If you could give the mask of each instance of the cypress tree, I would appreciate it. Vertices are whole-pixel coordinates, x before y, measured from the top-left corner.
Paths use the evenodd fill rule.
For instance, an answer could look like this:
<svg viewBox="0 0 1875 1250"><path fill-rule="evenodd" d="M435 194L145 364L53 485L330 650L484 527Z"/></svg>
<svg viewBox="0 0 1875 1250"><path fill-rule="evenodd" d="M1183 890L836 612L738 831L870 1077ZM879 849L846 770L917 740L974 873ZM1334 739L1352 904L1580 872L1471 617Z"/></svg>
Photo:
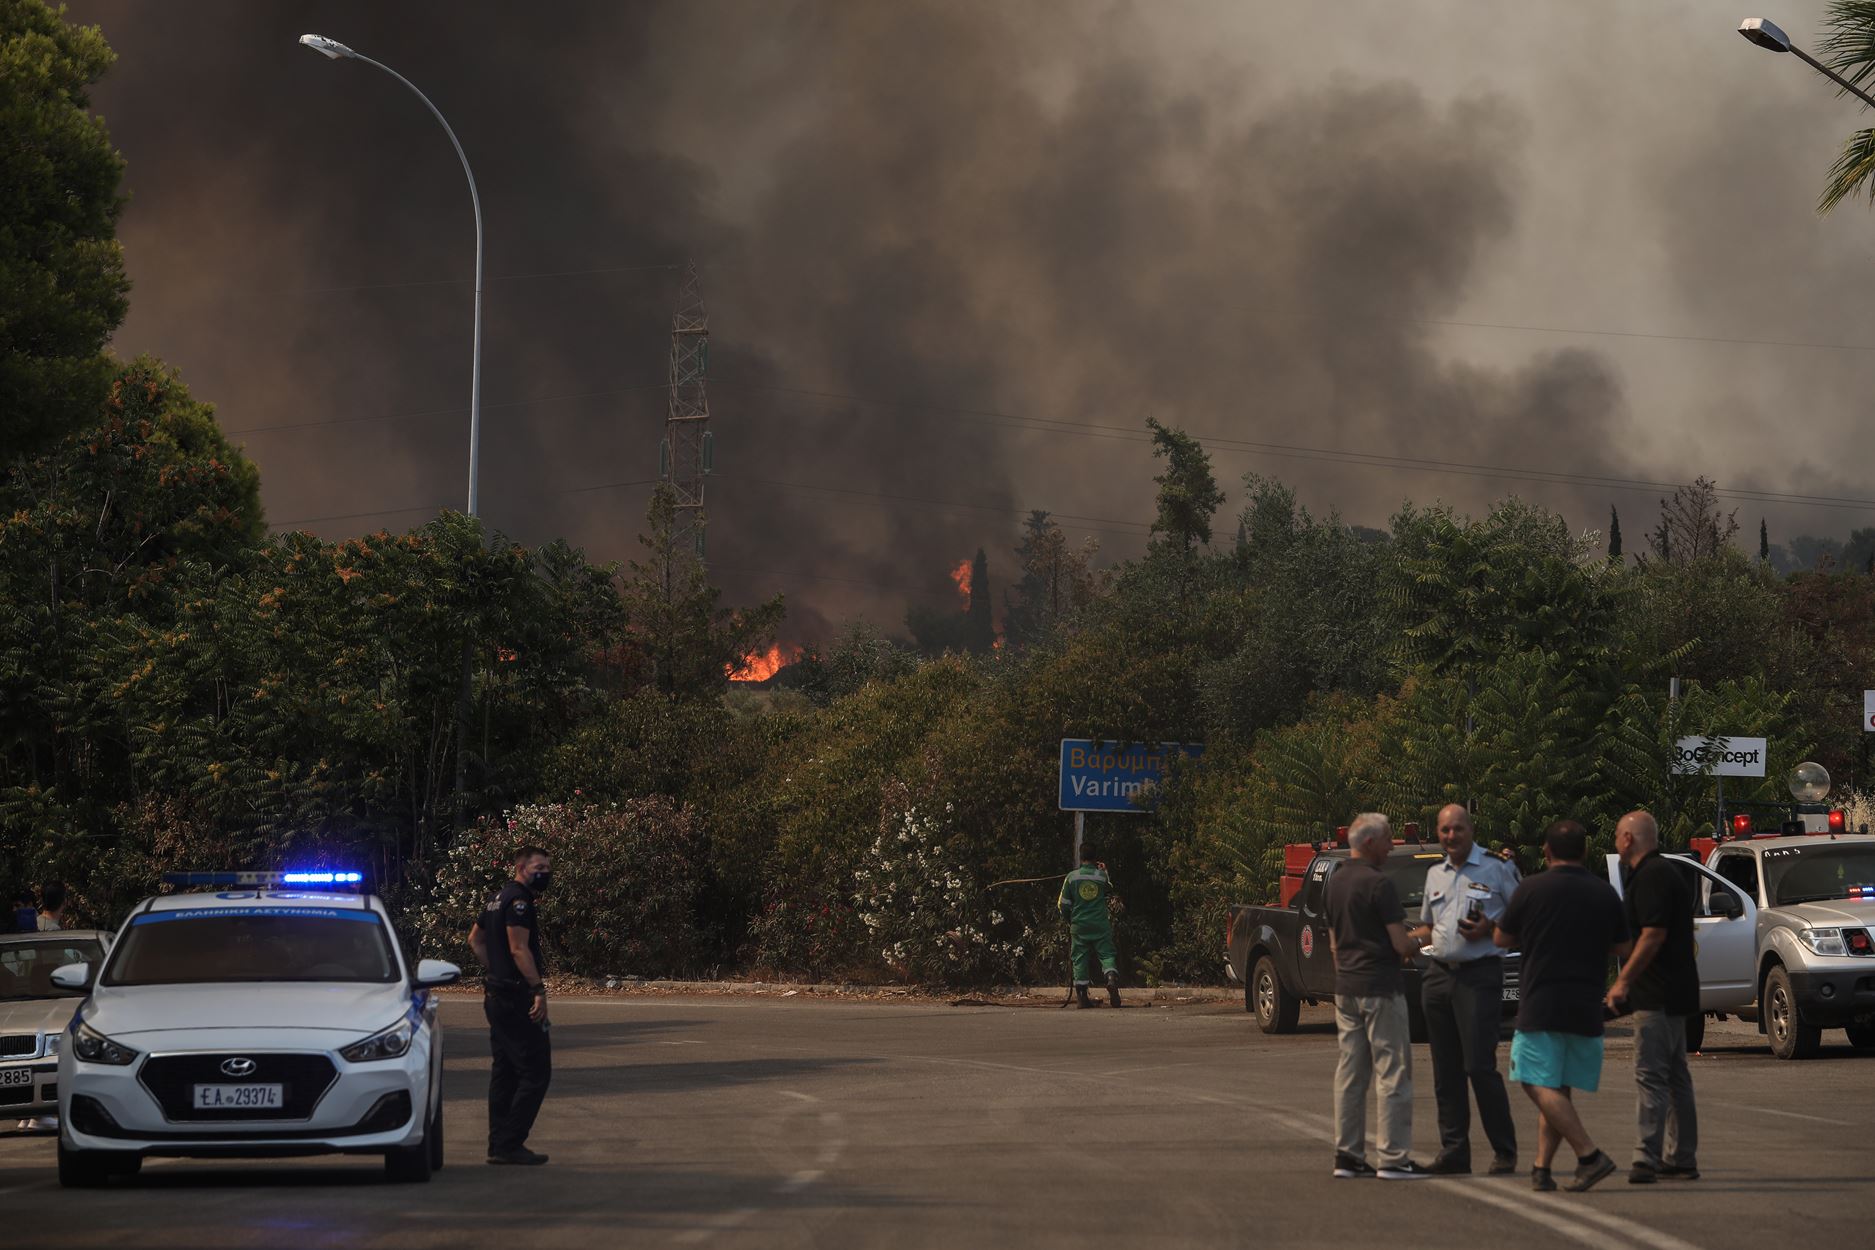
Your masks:
<svg viewBox="0 0 1875 1250"><path fill-rule="evenodd" d="M970 599L966 613L965 648L974 652L987 652L992 648L995 637L992 616L992 599L988 582L986 553L980 547L975 556L971 570Z"/></svg>
<svg viewBox="0 0 1875 1250"><path fill-rule="evenodd" d="M1759 556L1760 562L1768 562L1769 556L1768 529L1765 519L1761 518Z"/></svg>
<svg viewBox="0 0 1875 1250"><path fill-rule="evenodd" d="M1611 506L1611 525L1609 535L1609 542L1608 555L1611 560L1619 560L1622 555L1622 538L1618 515L1618 510Z"/></svg>

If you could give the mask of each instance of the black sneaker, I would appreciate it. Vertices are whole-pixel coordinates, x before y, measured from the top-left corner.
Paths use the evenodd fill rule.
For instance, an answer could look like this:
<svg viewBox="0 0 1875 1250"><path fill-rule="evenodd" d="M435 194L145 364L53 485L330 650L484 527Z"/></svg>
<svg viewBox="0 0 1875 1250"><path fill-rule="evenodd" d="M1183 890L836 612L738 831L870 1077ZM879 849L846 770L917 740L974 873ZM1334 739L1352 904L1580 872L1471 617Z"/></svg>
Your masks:
<svg viewBox="0 0 1875 1250"><path fill-rule="evenodd" d="M1470 1160L1442 1155L1434 1160L1427 1170L1433 1175L1469 1175L1472 1170Z"/></svg>
<svg viewBox="0 0 1875 1250"><path fill-rule="evenodd" d="M1106 986L1112 1008L1118 1008L1122 1006L1119 985L1119 979L1117 971L1107 971L1106 976Z"/></svg>
<svg viewBox="0 0 1875 1250"><path fill-rule="evenodd" d="M1426 1168L1409 1159L1396 1164L1379 1167L1377 1175L1380 1179L1394 1181L1422 1180L1431 1178L1434 1174Z"/></svg>
<svg viewBox="0 0 1875 1250"><path fill-rule="evenodd" d="M1494 1157L1487 1174L1492 1176L1513 1175L1518 1169L1518 1160L1515 1153L1498 1153Z"/></svg>
<svg viewBox="0 0 1875 1250"><path fill-rule="evenodd" d="M1628 1178L1629 1184L1654 1184L1660 1175L1657 1168L1644 1162L1637 1162L1631 1166Z"/></svg>
<svg viewBox="0 0 1875 1250"><path fill-rule="evenodd" d="M1695 1181L1700 1179L1700 1174L1696 1166L1681 1166L1668 1164L1658 1169L1658 1179L1662 1181Z"/></svg>
<svg viewBox="0 0 1875 1250"><path fill-rule="evenodd" d="M1333 1174L1336 1179L1368 1179L1377 1176L1376 1170L1363 1159L1337 1151Z"/></svg>
<svg viewBox="0 0 1875 1250"><path fill-rule="evenodd" d="M1594 1155L1579 1164L1575 1171L1574 1179L1566 1188L1568 1192L1585 1192L1617 1170L1616 1162L1603 1151L1597 1150Z"/></svg>
<svg viewBox="0 0 1875 1250"><path fill-rule="evenodd" d="M1531 1189L1541 1192L1549 1192L1554 1191L1558 1188L1550 1168L1540 1167L1533 1167L1531 1171Z"/></svg>
<svg viewBox="0 0 1875 1250"><path fill-rule="evenodd" d="M547 1164L549 1157L546 1153L534 1152L523 1147L512 1150L490 1151L486 1157L486 1163L492 1165L537 1166Z"/></svg>

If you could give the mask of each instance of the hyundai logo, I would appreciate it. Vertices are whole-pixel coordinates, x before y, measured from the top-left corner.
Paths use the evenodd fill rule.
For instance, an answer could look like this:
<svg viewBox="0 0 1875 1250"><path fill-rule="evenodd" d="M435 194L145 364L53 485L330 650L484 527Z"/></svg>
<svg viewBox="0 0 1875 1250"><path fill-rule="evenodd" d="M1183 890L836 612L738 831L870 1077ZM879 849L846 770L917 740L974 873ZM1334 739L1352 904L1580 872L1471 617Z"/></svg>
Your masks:
<svg viewBox="0 0 1875 1250"><path fill-rule="evenodd" d="M256 1062L250 1058L244 1057L231 1057L221 1062L220 1069L225 1075L238 1078L252 1076L257 1068Z"/></svg>

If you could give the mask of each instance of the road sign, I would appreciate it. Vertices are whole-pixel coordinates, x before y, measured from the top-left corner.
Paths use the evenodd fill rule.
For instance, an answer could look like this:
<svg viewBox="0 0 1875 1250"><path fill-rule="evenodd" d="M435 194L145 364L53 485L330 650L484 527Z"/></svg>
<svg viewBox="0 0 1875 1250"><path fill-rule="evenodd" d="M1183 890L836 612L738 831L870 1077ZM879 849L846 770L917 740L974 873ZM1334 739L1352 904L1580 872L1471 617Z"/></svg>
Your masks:
<svg viewBox="0 0 1875 1250"><path fill-rule="evenodd" d="M1765 761L1767 740L1761 737L1711 737L1691 736L1677 740L1672 772L1679 774L1699 774L1720 777L1764 777L1766 773Z"/></svg>
<svg viewBox="0 0 1875 1250"><path fill-rule="evenodd" d="M1160 743L1156 745L1116 743L1090 739L1062 739L1060 748L1059 807L1065 811L1137 812L1143 810L1133 801L1143 788L1161 782L1168 758L1179 755L1194 759L1203 756L1203 744Z"/></svg>

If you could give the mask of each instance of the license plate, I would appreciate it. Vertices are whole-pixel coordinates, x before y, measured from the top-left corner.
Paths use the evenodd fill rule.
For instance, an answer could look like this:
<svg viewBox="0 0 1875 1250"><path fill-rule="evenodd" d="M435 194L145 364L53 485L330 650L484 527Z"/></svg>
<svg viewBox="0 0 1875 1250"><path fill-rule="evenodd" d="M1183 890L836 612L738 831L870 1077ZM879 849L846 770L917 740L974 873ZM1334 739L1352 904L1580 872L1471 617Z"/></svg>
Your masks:
<svg viewBox="0 0 1875 1250"><path fill-rule="evenodd" d="M27 1068L8 1068L0 1070L0 1087L8 1087L29 1086L33 1084L34 1076L33 1072Z"/></svg>
<svg viewBox="0 0 1875 1250"><path fill-rule="evenodd" d="M255 1084L221 1085L194 1085L194 1108L198 1110L278 1109L283 1107L283 1084Z"/></svg>
<svg viewBox="0 0 1875 1250"><path fill-rule="evenodd" d="M1520 987L1508 986L1503 989L1502 995L1503 1001L1514 1002L1520 1000Z"/></svg>

